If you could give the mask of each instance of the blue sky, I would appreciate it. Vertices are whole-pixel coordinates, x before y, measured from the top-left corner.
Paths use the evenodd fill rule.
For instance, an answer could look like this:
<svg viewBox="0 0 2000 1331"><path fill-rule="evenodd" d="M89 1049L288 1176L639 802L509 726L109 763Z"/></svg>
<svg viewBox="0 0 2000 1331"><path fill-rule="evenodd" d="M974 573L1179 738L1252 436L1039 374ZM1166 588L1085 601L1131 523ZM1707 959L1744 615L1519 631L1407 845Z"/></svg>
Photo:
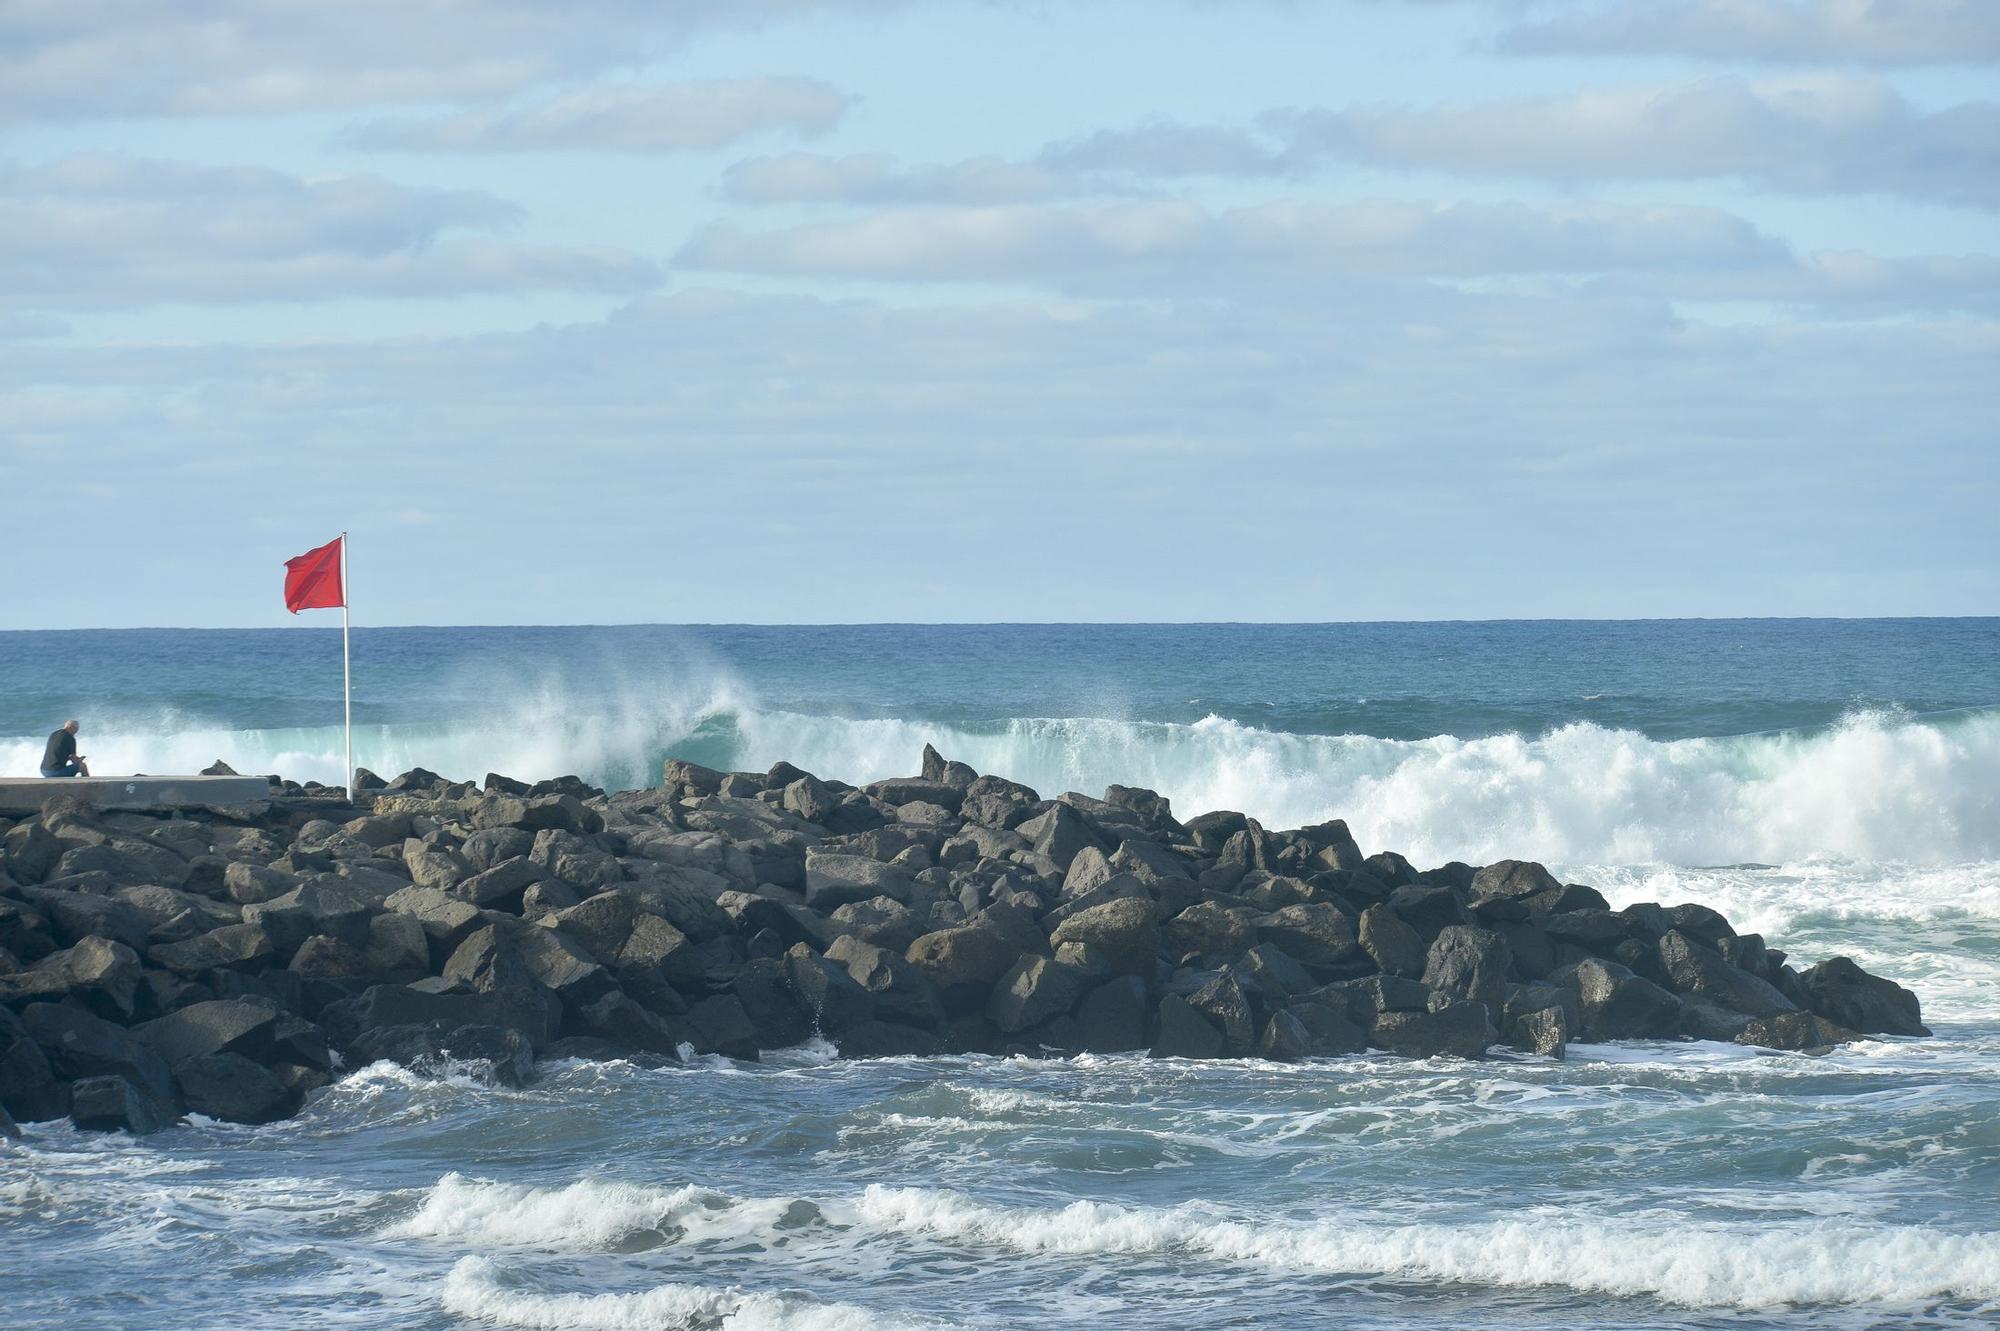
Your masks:
<svg viewBox="0 0 2000 1331"><path fill-rule="evenodd" d="M1978 0L739 0L731 4L508 0L18 0L0 4L0 478L11 501L0 627L282 624L278 565L348 527L362 623L1280 619L1992 613L2000 606L2000 235L2000 4Z"/></svg>

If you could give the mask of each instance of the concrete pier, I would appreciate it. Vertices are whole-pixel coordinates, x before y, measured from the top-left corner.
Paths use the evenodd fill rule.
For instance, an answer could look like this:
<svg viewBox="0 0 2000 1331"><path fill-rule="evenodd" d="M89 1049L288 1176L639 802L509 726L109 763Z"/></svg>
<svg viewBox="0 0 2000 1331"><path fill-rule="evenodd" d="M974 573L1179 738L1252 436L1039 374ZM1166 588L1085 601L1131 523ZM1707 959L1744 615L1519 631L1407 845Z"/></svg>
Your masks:
<svg viewBox="0 0 2000 1331"><path fill-rule="evenodd" d="M273 789L262 776L142 776L134 775L79 778L0 778L0 814L36 813L51 799L63 798L106 809L133 810L181 809L215 805L234 805L269 799Z"/></svg>

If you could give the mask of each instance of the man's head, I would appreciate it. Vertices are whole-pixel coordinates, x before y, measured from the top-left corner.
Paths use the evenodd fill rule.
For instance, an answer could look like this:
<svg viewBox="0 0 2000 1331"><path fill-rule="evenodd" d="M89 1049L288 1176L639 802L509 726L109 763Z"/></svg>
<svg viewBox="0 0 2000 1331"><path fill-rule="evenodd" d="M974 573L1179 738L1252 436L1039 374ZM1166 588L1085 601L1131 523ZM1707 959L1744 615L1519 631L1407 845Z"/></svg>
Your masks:
<svg viewBox="0 0 2000 1331"><path fill-rule="evenodd" d="M80 728L80 722L76 719L70 719L64 724L63 729L72 735L78 734Z"/></svg>

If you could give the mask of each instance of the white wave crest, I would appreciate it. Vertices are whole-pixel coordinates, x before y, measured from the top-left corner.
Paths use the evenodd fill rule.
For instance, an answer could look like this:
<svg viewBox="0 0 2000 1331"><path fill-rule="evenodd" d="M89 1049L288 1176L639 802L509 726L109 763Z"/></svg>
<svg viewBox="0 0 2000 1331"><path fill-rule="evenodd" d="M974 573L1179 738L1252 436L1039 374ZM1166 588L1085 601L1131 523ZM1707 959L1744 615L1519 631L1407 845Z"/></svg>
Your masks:
<svg viewBox="0 0 2000 1331"><path fill-rule="evenodd" d="M470 1255L457 1262L446 1277L441 1301L447 1312L501 1326L548 1331L663 1331L668 1328L714 1327L718 1331L906 1331L943 1325L897 1317L854 1305L817 1303L768 1293L694 1284L669 1284L634 1293L588 1294L538 1292L509 1281L504 1271L488 1258Z"/></svg>
<svg viewBox="0 0 2000 1331"><path fill-rule="evenodd" d="M690 1185L665 1189L618 1181L584 1180L559 1188L540 1188L473 1179L452 1171L429 1190L415 1213L382 1231L385 1238L444 1238L563 1251L596 1251L619 1246L641 1232L683 1231L711 1220L754 1229L778 1218L786 1203L744 1205L719 1193Z"/></svg>
<svg viewBox="0 0 2000 1331"><path fill-rule="evenodd" d="M1213 717L1193 725L1096 719L1017 719L989 727L955 727L903 719L853 719L760 709L721 685L649 705L622 703L609 711L567 707L559 695L535 696L494 722L359 731L356 757L385 775L417 764L470 780L491 769L530 779L575 772L606 785L650 784L662 755L698 749L703 760L758 771L780 759L854 783L910 773L925 742L982 770L1023 781L1050 795L1072 789L1095 794L1111 783L1148 786L1170 796L1183 817L1218 807L1243 810L1274 828L1344 817L1367 849L1396 848L1419 863L1523 857L1560 865L1790 863L1832 858L1887 863L1945 864L2000 859L2000 710L1926 721L1886 712L1857 713L1828 731L1667 741L1579 722L1542 735L1405 740L1272 732ZM240 770L336 780L342 758L338 730L238 731L173 722L168 728L92 736L97 770L191 770L219 756ZM29 772L40 755L40 739L0 740L0 770Z"/></svg>
<svg viewBox="0 0 2000 1331"><path fill-rule="evenodd" d="M1651 1296L1684 1306L1757 1308L1785 1304L1901 1303L1950 1298L1985 1300L2000 1297L2000 1234L1956 1234L1919 1227L1817 1222L1790 1227L1642 1222L1543 1216L1468 1225L1332 1222L1273 1224L1228 1220L1193 1208L1140 1209L1082 1201L1055 1211L993 1208L943 1190L870 1186L858 1206L865 1220L884 1229L1023 1252L1071 1255L1177 1253L1300 1271L1400 1277L1499 1286L1559 1286L1592 1293Z"/></svg>

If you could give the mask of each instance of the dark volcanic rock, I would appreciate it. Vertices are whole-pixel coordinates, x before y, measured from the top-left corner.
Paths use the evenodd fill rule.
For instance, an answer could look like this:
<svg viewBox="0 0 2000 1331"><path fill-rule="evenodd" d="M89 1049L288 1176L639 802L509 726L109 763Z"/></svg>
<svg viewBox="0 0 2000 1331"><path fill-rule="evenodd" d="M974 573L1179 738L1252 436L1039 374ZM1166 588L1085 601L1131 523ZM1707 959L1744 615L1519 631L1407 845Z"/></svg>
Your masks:
<svg viewBox="0 0 2000 1331"><path fill-rule="evenodd" d="M1767 982L1730 964L1712 949L1676 929L1668 929L1657 945L1659 966L1673 991L1752 1017L1767 1017L1795 1010L1796 1005Z"/></svg>
<svg viewBox="0 0 2000 1331"><path fill-rule="evenodd" d="M203 1055L175 1065L174 1075L188 1112L226 1121L247 1124L270 1123L296 1112L300 1097L274 1074L240 1054L226 1052Z"/></svg>
<svg viewBox="0 0 2000 1331"><path fill-rule="evenodd" d="M1455 1000L1434 1011L1408 1012L1386 1012L1376 1019L1371 1035L1373 1043L1393 1052L1414 1058L1446 1054L1469 1059L1482 1059L1498 1037L1487 1009L1482 1004Z"/></svg>
<svg viewBox="0 0 2000 1331"><path fill-rule="evenodd" d="M1581 1022L1580 1038L1591 1042L1621 1039L1670 1038L1678 1033L1681 1007L1672 994L1616 963L1594 959L1563 968L1552 979L1576 993Z"/></svg>
<svg viewBox="0 0 2000 1331"><path fill-rule="evenodd" d="M80 1078L70 1090L70 1117L78 1128L108 1131L121 1130L140 1135L159 1130L171 1122L171 1115L162 1108L159 1102L125 1077L117 1075L100 1075Z"/></svg>
<svg viewBox="0 0 2000 1331"><path fill-rule="evenodd" d="M1884 1034L1904 1036L1928 1036L1932 1033L1921 1021L1920 1003L1913 993L1887 979L1868 974L1848 958L1837 956L1800 974L1799 984L1810 1010L1837 1025L1862 1034Z"/></svg>
<svg viewBox="0 0 2000 1331"><path fill-rule="evenodd" d="M1511 956L1505 940L1490 931L1464 926L1449 926L1440 932L1429 948L1422 983L1436 991L1481 1005L1497 1023L1504 1007Z"/></svg>
<svg viewBox="0 0 2000 1331"><path fill-rule="evenodd" d="M1225 1046L1224 1035L1185 999L1178 995L1169 994L1161 1000L1158 1011L1156 1033L1150 1052L1152 1058L1180 1058L1207 1059L1221 1056Z"/></svg>
<svg viewBox="0 0 2000 1331"><path fill-rule="evenodd" d="M1358 944L1385 974L1415 979L1423 975L1427 962L1426 948L1420 935L1385 903L1368 906L1360 916L1358 927Z"/></svg>

